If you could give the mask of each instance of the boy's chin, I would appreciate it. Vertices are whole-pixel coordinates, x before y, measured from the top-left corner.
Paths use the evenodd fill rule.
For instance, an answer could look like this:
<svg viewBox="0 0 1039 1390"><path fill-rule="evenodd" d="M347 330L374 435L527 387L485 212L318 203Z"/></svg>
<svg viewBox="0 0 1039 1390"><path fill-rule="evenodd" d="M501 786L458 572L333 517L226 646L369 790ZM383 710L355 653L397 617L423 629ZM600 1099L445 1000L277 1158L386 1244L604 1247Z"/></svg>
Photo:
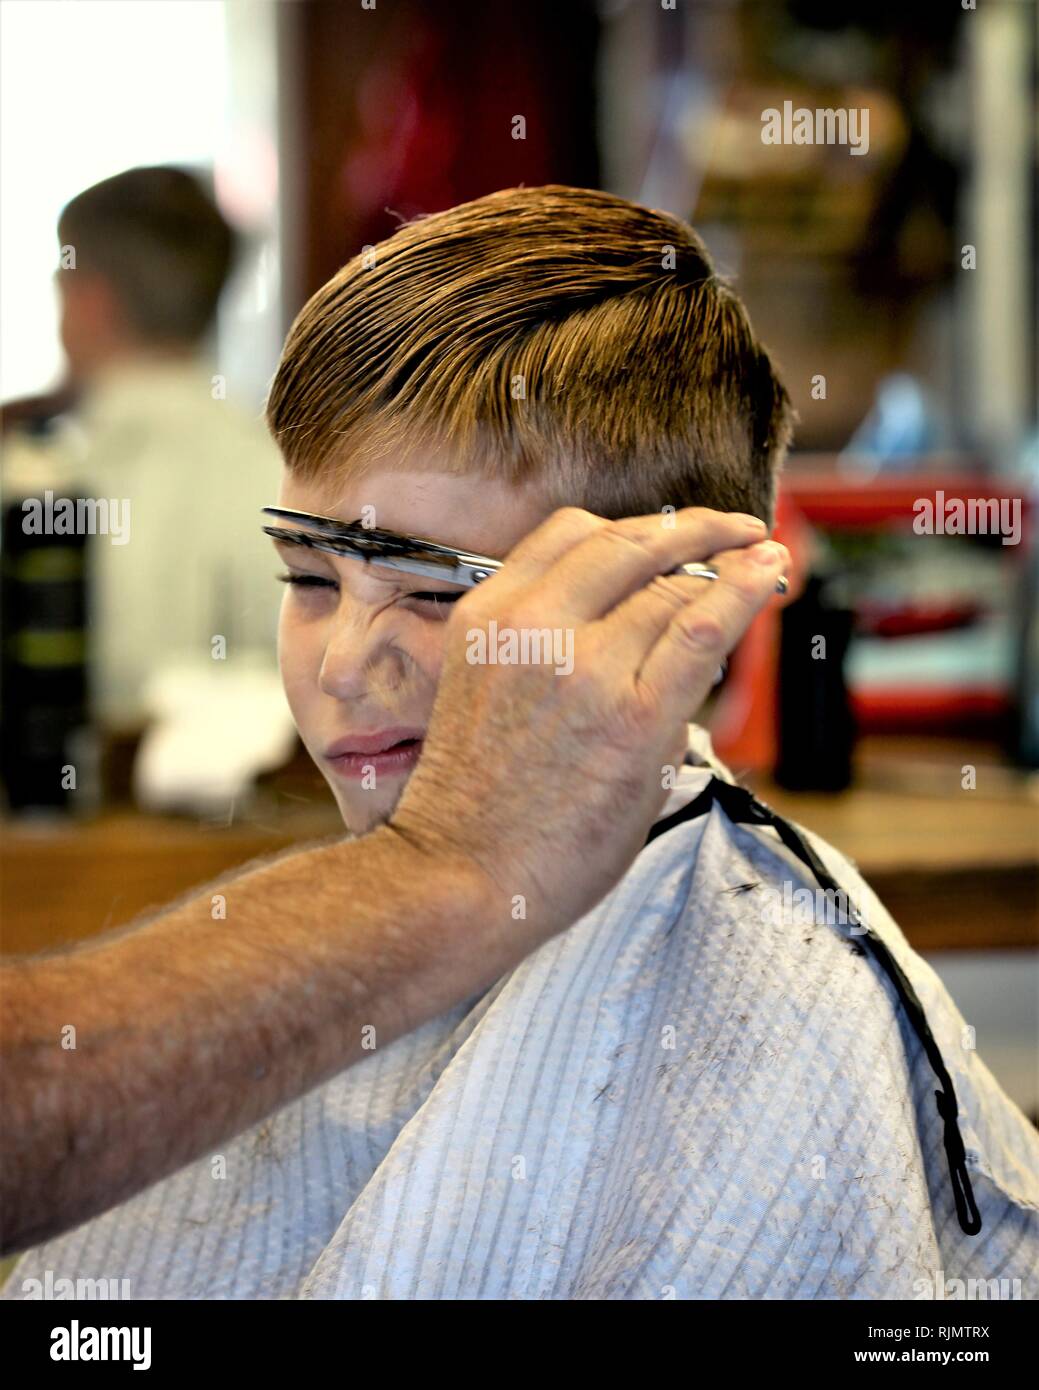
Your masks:
<svg viewBox="0 0 1039 1390"><path fill-rule="evenodd" d="M386 823L393 814L407 780L406 777L395 790L392 797L378 796L374 793L369 793L369 799L348 800L345 796L337 796L337 804L346 829L352 835L362 835Z"/></svg>

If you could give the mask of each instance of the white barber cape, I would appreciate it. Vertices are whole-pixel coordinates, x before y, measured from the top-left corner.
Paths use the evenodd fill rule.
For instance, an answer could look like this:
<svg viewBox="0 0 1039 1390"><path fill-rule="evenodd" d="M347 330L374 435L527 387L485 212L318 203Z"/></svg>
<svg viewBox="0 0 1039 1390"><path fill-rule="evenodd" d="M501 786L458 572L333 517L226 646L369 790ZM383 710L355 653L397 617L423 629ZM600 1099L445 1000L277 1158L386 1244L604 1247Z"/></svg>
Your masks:
<svg viewBox="0 0 1039 1390"><path fill-rule="evenodd" d="M539 949L483 995L387 1045L222 1147L226 1177L209 1154L103 1215L24 1254L3 1289L5 1299L29 1297L47 1278L127 1280L123 1294L138 1299L806 1299L1039 1297L1039 1137L966 1041L970 1034L948 993L844 856L816 836L801 832L888 948L917 993L955 1089L965 1161L982 1229L967 1235L957 1217L932 1068L887 976L841 926L767 919L755 897L786 882L815 890L813 878L769 829L733 824L717 802L708 812L656 836L600 907ZM702 729L691 725L690 752L662 816L695 799L716 776L731 784Z"/></svg>

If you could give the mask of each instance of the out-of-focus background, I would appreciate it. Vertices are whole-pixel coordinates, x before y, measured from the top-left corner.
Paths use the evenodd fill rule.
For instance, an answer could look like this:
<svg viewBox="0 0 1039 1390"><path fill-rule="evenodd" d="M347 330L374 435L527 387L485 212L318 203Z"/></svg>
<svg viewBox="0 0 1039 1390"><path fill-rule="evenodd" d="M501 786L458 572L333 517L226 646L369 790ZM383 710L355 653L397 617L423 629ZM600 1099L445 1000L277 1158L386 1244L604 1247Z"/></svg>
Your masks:
<svg viewBox="0 0 1039 1390"><path fill-rule="evenodd" d="M528 0L523 6L383 0L372 10L331 0L5 0L0 7L0 390L3 448L2 616L3 950L21 954L92 936L256 856L340 829L337 809L291 728L274 663L278 568L259 529L258 507L276 500L279 461L261 425L262 402L288 325L304 301L346 260L406 219L519 183L597 186L690 219L734 282L793 395L801 420L782 488L776 529L796 554L794 591L753 626L704 716L721 757L780 811L820 832L851 856L951 989L986 1061L1027 1114L1038 1115L1036 970L1039 708L1036 200L1037 42L1034 0L915 6L880 0L696 0ZM113 274L80 274L73 257L85 245ZM128 322L153 345L127 367ZM124 497L133 504L134 547L122 547ZM60 499L94 499L71 526ZM830 112L825 140L798 113ZM23 525L27 497L40 499L33 531Z"/></svg>

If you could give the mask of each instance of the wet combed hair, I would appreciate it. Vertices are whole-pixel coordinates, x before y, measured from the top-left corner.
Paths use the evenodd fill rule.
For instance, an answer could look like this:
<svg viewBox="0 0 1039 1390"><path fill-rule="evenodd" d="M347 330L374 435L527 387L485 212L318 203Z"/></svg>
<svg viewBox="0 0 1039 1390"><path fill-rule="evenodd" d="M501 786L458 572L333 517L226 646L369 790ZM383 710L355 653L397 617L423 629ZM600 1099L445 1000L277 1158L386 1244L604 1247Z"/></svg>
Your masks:
<svg viewBox="0 0 1039 1390"><path fill-rule="evenodd" d="M378 246L355 256L307 302L292 325L268 397L265 419L292 475L335 485L377 466L429 466L516 482L537 479L552 505L578 505L610 518L694 505L755 514L772 524L775 481L797 420L789 398L736 293L717 275L700 236L683 220L603 192L558 185L507 189L404 224Z"/></svg>
<svg viewBox="0 0 1039 1390"><path fill-rule="evenodd" d="M173 166L135 167L93 185L73 198L62 210L58 223L59 240L75 248L76 270L100 273L113 286L128 320L144 341L154 344L194 344L203 338L215 316L220 294L232 268L238 247L237 235L195 176Z"/></svg>

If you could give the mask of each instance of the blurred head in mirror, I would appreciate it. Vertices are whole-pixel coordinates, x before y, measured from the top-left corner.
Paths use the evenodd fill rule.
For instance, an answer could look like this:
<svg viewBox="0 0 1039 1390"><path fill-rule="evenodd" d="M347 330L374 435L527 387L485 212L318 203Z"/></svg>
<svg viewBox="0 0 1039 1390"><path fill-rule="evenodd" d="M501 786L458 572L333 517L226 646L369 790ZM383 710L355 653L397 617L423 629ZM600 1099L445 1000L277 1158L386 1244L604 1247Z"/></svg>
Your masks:
<svg viewBox="0 0 1039 1390"><path fill-rule="evenodd" d="M15 450L17 486L25 496L80 488L105 499L126 519L125 544L103 534L90 538L86 583L89 599L90 717L104 728L138 735L157 716L149 688L169 665L205 664L214 633L225 639L233 660L247 655L273 671L279 597L269 545L258 528L259 511L277 489L281 464L276 450L257 418L247 370L226 371L237 341L254 331L252 321L231 319L221 344L213 331L219 302L244 241L217 207L202 175L160 165L127 169L78 192L59 214L57 283L67 374L60 396L33 403L34 437Z"/></svg>
<svg viewBox="0 0 1039 1390"><path fill-rule="evenodd" d="M161 166L132 168L102 181L81 192L64 207L58 222L59 266L56 275L61 311L61 338L73 382L85 383L110 366L136 359L174 359L194 355L213 323L221 292L233 266L237 235L198 181L184 170Z"/></svg>

